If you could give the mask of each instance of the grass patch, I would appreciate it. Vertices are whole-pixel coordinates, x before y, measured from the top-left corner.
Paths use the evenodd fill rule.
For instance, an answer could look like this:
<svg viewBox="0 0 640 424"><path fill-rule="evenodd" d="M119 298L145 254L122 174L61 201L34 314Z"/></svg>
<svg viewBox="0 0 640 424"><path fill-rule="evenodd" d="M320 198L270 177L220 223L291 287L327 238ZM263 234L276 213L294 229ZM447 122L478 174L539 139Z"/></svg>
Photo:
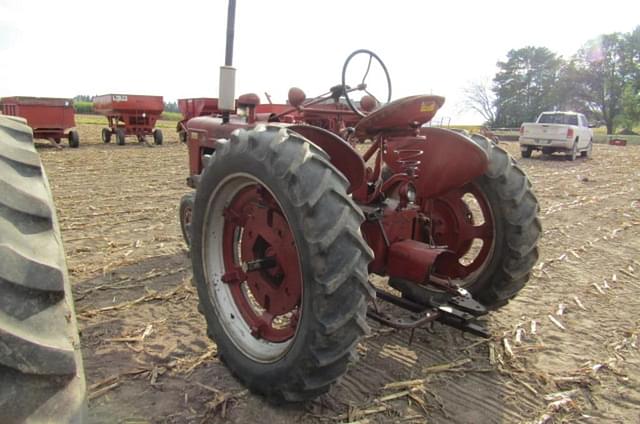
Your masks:
<svg viewBox="0 0 640 424"><path fill-rule="evenodd" d="M176 122L182 120L182 114L178 112L168 112L166 111L162 113L161 118L163 120L171 121Z"/></svg>

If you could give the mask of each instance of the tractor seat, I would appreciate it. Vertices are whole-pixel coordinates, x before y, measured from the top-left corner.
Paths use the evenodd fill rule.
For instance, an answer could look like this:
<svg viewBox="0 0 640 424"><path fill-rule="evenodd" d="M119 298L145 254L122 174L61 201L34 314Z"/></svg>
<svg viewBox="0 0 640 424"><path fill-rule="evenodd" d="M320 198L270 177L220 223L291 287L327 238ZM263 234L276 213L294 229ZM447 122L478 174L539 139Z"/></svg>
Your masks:
<svg viewBox="0 0 640 424"><path fill-rule="evenodd" d="M445 98L440 96L426 95L415 95L396 100L385 105L379 109L364 117L355 127L355 136L361 139L380 132L400 132L404 130L410 130L418 128L431 120L441 106L444 104Z"/></svg>

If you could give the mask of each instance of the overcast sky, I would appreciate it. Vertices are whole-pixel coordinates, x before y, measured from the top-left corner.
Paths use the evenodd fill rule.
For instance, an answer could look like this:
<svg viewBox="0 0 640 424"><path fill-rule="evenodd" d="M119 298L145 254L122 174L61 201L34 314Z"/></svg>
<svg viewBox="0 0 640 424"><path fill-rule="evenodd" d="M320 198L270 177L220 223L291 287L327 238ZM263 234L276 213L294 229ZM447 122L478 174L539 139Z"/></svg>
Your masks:
<svg viewBox="0 0 640 424"><path fill-rule="evenodd" d="M610 0L604 2L534 1L382 1L324 0L320 1L238 0L234 65L238 69L236 93L255 92L265 101L264 92L269 92L275 101L284 101L289 86L300 86L310 97L340 83L343 62L352 50L366 48L377 52L388 67L393 85L393 98L422 93L443 95L447 100L438 117L451 117L453 123L464 124L480 123L483 119L475 114L461 111L462 91L471 81L492 78L496 71L496 61L505 59L508 50L529 45L544 46L568 58L587 41L603 33L631 31L640 21L640 1ZM0 96L21 95L72 97L78 94L128 93L162 95L168 100L186 97L218 97L218 66L223 65L227 0L196 1L88 0L0 0Z"/></svg>

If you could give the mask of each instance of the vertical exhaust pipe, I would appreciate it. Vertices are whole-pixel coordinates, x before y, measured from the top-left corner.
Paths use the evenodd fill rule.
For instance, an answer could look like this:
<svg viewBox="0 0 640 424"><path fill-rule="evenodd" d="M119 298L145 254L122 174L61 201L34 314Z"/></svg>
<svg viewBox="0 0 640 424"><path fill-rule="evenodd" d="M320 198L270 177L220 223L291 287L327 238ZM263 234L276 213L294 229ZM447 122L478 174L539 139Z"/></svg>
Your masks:
<svg viewBox="0 0 640 424"><path fill-rule="evenodd" d="M235 73L236 69L232 67L233 59L234 31L235 23L235 18L236 0L229 0L228 6L226 40L225 59L225 65L220 67L219 94L219 107L223 112L223 123L228 123L231 110L235 112Z"/></svg>

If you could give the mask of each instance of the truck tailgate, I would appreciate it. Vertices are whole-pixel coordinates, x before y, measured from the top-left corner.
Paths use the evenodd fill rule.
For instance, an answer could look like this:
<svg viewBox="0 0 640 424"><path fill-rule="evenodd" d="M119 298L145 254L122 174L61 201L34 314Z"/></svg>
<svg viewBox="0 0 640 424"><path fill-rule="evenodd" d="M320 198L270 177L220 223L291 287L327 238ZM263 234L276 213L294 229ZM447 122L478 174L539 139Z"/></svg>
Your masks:
<svg viewBox="0 0 640 424"><path fill-rule="evenodd" d="M550 140L565 140L567 137L567 131L569 127L567 125L557 124L524 124L522 136L528 138Z"/></svg>

